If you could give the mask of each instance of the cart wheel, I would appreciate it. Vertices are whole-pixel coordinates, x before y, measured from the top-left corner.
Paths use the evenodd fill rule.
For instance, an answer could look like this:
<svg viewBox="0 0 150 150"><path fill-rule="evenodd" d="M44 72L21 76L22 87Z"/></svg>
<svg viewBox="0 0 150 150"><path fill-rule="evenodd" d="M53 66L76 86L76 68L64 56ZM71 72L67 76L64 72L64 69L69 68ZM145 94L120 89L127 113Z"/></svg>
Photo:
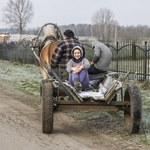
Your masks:
<svg viewBox="0 0 150 150"><path fill-rule="evenodd" d="M128 132L131 133L138 133L140 129L142 117L142 106L140 90L139 90L138 86L134 85L131 85L126 88L124 97L124 101L130 101L130 106L126 109L124 111L124 116L125 126Z"/></svg>
<svg viewBox="0 0 150 150"><path fill-rule="evenodd" d="M42 115L42 132L45 133L52 133L53 127L53 89L52 82L48 80L42 80L41 85L41 99Z"/></svg>

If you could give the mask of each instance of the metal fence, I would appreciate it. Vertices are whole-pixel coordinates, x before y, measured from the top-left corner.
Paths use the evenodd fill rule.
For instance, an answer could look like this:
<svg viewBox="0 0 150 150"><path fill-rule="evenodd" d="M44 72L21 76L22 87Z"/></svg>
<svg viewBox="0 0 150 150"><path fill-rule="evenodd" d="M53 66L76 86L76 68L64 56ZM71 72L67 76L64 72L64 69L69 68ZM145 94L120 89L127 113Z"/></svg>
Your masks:
<svg viewBox="0 0 150 150"><path fill-rule="evenodd" d="M138 80L150 80L150 47L149 43L145 42L141 43L122 43L117 42L116 44L106 44L112 51L113 56L112 58L112 62L110 68L110 70L118 72L130 72L130 77L135 78Z"/></svg>
<svg viewBox="0 0 150 150"><path fill-rule="evenodd" d="M22 63L27 63L31 64L35 63L36 60L35 59L31 51L28 43L22 42L10 42L8 43L4 42L6 43L0 43L0 59L4 60L13 61L18 61Z"/></svg>
<svg viewBox="0 0 150 150"><path fill-rule="evenodd" d="M150 80L150 43L145 42L141 43L124 43L119 42L111 44L106 44L112 51L113 56L112 58L112 62L110 66L110 70L113 71L121 73L130 72L130 78L135 78L138 80ZM0 43L0 59L2 59L12 61L20 61L24 63L28 63L33 64L37 63L30 49L29 44L22 42L15 43L11 42L13 43ZM92 54L89 50L87 53L87 58L91 59L92 55Z"/></svg>

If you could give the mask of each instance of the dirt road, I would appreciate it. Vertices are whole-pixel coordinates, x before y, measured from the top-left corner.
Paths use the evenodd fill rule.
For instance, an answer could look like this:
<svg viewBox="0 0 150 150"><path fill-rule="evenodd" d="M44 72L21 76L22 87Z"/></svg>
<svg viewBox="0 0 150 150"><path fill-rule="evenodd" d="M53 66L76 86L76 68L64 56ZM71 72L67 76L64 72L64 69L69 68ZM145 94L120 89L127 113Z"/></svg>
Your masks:
<svg viewBox="0 0 150 150"><path fill-rule="evenodd" d="M6 91L1 89L0 92L0 149L3 150L78 150L76 149L85 150L137 150L139 149L148 150L149 148L142 145L137 145L134 143L126 142L122 140L121 141L115 137L109 137L109 135L98 133L92 129L83 126L78 120L74 120L73 118L69 117L62 112L58 112L54 114L54 130L53 134L48 135L41 132L40 108L36 108L25 104L21 102L24 98L24 97L17 96L11 92Z"/></svg>

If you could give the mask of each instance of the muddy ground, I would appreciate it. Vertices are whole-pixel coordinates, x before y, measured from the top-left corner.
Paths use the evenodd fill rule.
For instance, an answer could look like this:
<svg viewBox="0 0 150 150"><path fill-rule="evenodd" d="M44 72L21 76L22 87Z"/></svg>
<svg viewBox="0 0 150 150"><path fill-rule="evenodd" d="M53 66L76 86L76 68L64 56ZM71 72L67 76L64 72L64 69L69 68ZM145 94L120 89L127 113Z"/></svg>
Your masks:
<svg viewBox="0 0 150 150"><path fill-rule="evenodd" d="M40 105L35 104L33 100L32 102L32 97L9 90L4 88L0 88L0 149L5 150L57 150L78 150L76 149L85 150L149 150L150 146L144 143L145 137L143 133L141 133L138 135L130 135L124 130L121 116L117 117L110 117L110 114L105 114L104 112L96 113L97 115L93 112L64 112L66 111L55 112L54 117L54 129L53 134L43 134L41 131L41 122L40 111L41 113ZM143 142L140 140L143 139Z"/></svg>

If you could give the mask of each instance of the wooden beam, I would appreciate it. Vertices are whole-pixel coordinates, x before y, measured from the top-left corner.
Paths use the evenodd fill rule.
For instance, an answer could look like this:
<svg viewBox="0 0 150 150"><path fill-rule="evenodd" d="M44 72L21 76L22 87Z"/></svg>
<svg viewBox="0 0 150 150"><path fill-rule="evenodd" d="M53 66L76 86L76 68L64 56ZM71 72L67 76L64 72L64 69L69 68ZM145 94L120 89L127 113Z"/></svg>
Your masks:
<svg viewBox="0 0 150 150"><path fill-rule="evenodd" d="M126 101L112 101L108 104L105 102L94 102L96 101L90 102L83 102L79 103L75 101L58 101L57 104L58 108L56 109L61 110L82 110L86 111L84 110L91 111L117 111L125 108L130 106L130 102Z"/></svg>

